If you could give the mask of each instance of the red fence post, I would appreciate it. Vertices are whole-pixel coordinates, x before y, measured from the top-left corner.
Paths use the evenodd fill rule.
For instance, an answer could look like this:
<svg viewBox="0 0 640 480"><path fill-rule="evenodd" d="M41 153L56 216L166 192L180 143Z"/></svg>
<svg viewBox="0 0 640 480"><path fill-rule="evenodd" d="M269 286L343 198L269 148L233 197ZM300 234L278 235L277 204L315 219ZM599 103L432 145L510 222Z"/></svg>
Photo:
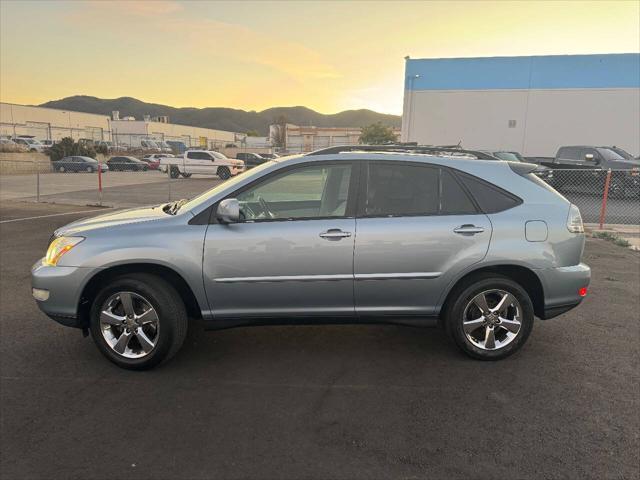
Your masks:
<svg viewBox="0 0 640 480"><path fill-rule="evenodd" d="M609 187L610 183L611 175L611 169L609 169L606 176L603 195L601 208L599 222L599 228L602 229L605 220L607 203Z"/></svg>
<svg viewBox="0 0 640 480"><path fill-rule="evenodd" d="M102 180L101 176L102 168L102 164L98 162L98 182L99 200L99 204L101 207L102 203Z"/></svg>

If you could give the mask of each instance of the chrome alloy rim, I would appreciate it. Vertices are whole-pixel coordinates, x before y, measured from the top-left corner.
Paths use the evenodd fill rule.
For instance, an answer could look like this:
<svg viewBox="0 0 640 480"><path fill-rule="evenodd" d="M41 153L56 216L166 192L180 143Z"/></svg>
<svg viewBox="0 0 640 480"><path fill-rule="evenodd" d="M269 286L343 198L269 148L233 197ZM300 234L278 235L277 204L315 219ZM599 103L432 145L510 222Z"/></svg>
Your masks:
<svg viewBox="0 0 640 480"><path fill-rule="evenodd" d="M112 350L123 357L133 359L141 358L150 354L157 344L159 336L159 317L149 301L140 295L132 292L119 292L110 296L103 304L100 315L100 326L103 337Z"/></svg>
<svg viewBox="0 0 640 480"><path fill-rule="evenodd" d="M482 350L497 350L506 346L516 338L522 326L522 308L517 299L510 293L503 290L494 289L485 291L475 296L465 308L463 316L463 330L468 341Z"/></svg>

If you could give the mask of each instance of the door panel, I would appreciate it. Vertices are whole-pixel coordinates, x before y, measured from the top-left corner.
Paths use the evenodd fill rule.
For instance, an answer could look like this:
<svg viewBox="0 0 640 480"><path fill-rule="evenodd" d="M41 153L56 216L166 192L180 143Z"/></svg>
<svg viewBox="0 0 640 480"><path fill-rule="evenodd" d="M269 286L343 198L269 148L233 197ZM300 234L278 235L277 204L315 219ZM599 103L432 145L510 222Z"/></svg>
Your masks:
<svg viewBox="0 0 640 480"><path fill-rule="evenodd" d="M354 315L353 286L353 258L355 231L355 189L357 174L351 175L353 165L349 162L315 162L309 165L299 165L276 171L231 195L239 201L243 222L228 225L214 224L209 226L206 236L203 267L205 284L213 314L222 317L263 316Z"/></svg>
<svg viewBox="0 0 640 480"><path fill-rule="evenodd" d="M214 316L227 317L245 316L316 315L354 315L353 290L353 256L355 225L355 219L319 219L314 220L251 222L227 225L215 224L209 226L206 236L203 267L205 287ZM321 234L335 229L351 235L339 238L321 238Z"/></svg>
<svg viewBox="0 0 640 480"><path fill-rule="evenodd" d="M483 259L487 252L492 230L490 220L483 214L445 215L381 218L357 218L357 234L354 261L356 313L360 315L403 314L430 315L435 313L436 306L441 294L452 279L461 271ZM484 231L477 233L466 233L462 226L473 226ZM474 231L471 227L465 229Z"/></svg>

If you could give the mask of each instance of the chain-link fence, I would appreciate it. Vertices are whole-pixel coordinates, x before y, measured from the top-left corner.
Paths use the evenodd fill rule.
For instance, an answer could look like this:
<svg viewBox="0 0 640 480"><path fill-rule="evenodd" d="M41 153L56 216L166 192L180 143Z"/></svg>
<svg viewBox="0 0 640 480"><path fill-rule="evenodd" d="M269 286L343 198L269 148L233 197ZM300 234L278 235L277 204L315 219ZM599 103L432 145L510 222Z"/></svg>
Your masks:
<svg viewBox="0 0 640 480"><path fill-rule="evenodd" d="M161 170L157 164L137 164L89 161L83 159L79 161L48 162L1 160L0 165L0 200L12 200L81 205L100 205L120 208L159 204L183 198L191 198L221 182L220 177L213 175L205 175L194 177L172 176L168 169Z"/></svg>
<svg viewBox="0 0 640 480"><path fill-rule="evenodd" d="M579 208L585 223L601 225L611 224L640 225L640 167L623 170L573 169L556 169L544 171L541 175L549 184Z"/></svg>
<svg viewBox="0 0 640 480"><path fill-rule="evenodd" d="M154 159L143 162L120 163L117 156L108 157L100 162L89 162L85 159L72 162L51 162L42 154L9 154L5 153L0 160L0 199L62 203L82 205L93 204L118 207L126 207L156 204L195 196L223 181L213 170L184 175L171 175L171 169ZM579 208L585 223L599 225L640 225L640 173L638 169L622 170L570 170L555 169L542 172L539 176ZM32 160L18 160L17 156L29 156Z"/></svg>

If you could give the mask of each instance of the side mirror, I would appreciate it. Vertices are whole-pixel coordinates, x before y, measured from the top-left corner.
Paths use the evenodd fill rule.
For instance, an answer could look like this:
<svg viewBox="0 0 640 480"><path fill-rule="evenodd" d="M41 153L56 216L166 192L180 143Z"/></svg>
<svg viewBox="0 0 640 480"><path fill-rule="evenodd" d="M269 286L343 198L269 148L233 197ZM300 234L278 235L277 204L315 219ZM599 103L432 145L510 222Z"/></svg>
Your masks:
<svg viewBox="0 0 640 480"><path fill-rule="evenodd" d="M229 199L222 200L217 207L216 216L219 222L224 224L237 223L240 221L240 209L238 200L234 198L227 198Z"/></svg>

